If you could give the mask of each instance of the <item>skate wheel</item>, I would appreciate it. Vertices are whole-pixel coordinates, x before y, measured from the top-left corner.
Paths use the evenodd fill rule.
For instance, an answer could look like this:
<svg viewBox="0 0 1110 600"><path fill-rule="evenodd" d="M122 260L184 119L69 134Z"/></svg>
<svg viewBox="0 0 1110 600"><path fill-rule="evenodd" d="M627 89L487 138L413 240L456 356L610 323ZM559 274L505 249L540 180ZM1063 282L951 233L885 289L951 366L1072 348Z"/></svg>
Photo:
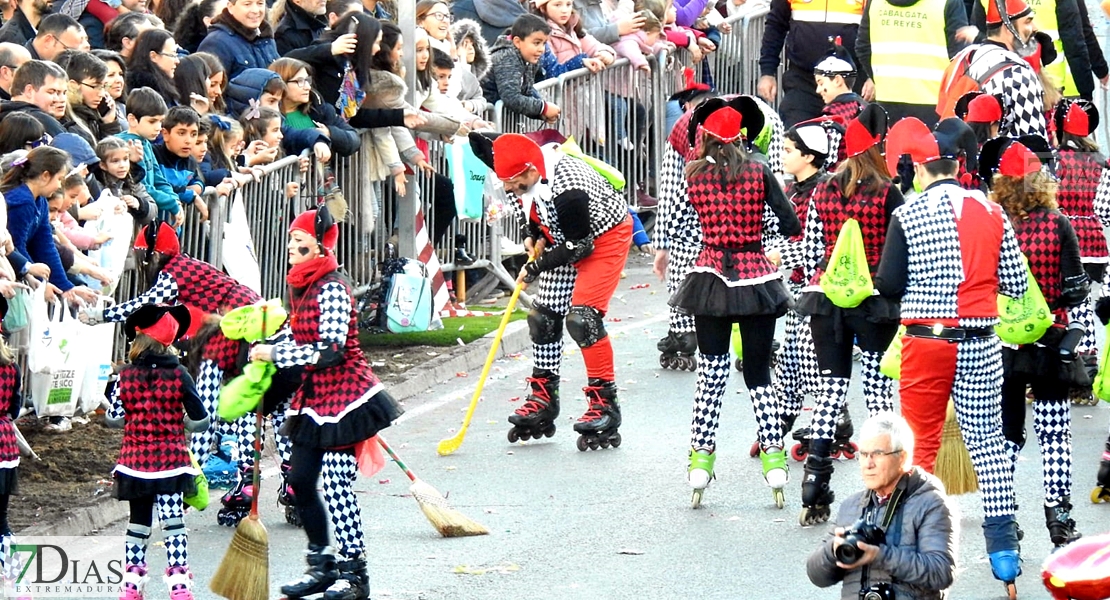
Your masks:
<svg viewBox="0 0 1110 600"><path fill-rule="evenodd" d="M296 527L301 527L302 525L299 515L295 507L291 506L287 506L285 509L285 518L287 523Z"/></svg>
<svg viewBox="0 0 1110 600"><path fill-rule="evenodd" d="M843 457L848 460L854 460L858 451L858 446L853 442L848 442L842 451Z"/></svg>
<svg viewBox="0 0 1110 600"><path fill-rule="evenodd" d="M543 436L550 438L554 436L556 432L556 426L553 424L545 430L544 429ZM539 439L538 437L537 435L537 439Z"/></svg>
<svg viewBox="0 0 1110 600"><path fill-rule="evenodd" d="M619 432L612 435L609 439L610 444L614 448L618 448L622 442L622 438Z"/></svg>
<svg viewBox="0 0 1110 600"><path fill-rule="evenodd" d="M1017 598L1016 584L1013 582L1009 582L1005 584L1007 596L1008 600L1016 600Z"/></svg>
<svg viewBox="0 0 1110 600"><path fill-rule="evenodd" d="M516 428L513 428L508 431L507 438L510 443L514 443L519 442L520 438Z"/></svg>
<svg viewBox="0 0 1110 600"><path fill-rule="evenodd" d="M1092 491L1090 497L1092 503L1097 504L1110 502L1110 489L1100 486L1096 486Z"/></svg>
<svg viewBox="0 0 1110 600"><path fill-rule="evenodd" d="M833 451L830 454L830 458L835 459L840 459L842 454L841 450L838 449Z"/></svg>
<svg viewBox="0 0 1110 600"><path fill-rule="evenodd" d="M599 441L600 447L604 449L608 449L610 447L610 443L609 439L603 439Z"/></svg>
<svg viewBox="0 0 1110 600"><path fill-rule="evenodd" d="M742 359L736 359L735 363L734 364L735 369L739 372L743 372L743 364Z"/></svg>
<svg viewBox="0 0 1110 600"><path fill-rule="evenodd" d="M585 436L580 436L577 441L576 445L578 450L584 452L588 449L588 445L587 440Z"/></svg>
<svg viewBox="0 0 1110 600"><path fill-rule="evenodd" d="M773 493L775 504L778 509L784 508L785 504L785 500L784 491L781 489L774 489Z"/></svg>
<svg viewBox="0 0 1110 600"><path fill-rule="evenodd" d="M665 355L660 355L659 359L659 363L662 368L666 369L670 369L668 357Z"/></svg>
<svg viewBox="0 0 1110 600"><path fill-rule="evenodd" d="M700 507L701 501L703 496L704 490L694 490L692 494L691 503L691 508L696 509Z"/></svg>
<svg viewBox="0 0 1110 600"><path fill-rule="evenodd" d="M532 437L532 432L527 430L519 432L518 434L521 441L529 441Z"/></svg>
<svg viewBox="0 0 1110 600"><path fill-rule="evenodd" d="M791 458L798 462L804 462L808 454L805 448L800 443L793 446L790 451ZM758 456L758 445L754 445L753 448L755 452L754 456Z"/></svg>
<svg viewBox="0 0 1110 600"><path fill-rule="evenodd" d="M593 438L588 441L588 445L591 450L596 450L600 447L600 443L598 439L597 438Z"/></svg>
<svg viewBox="0 0 1110 600"><path fill-rule="evenodd" d="M760 449L758 440L753 442L750 448L749 455L751 458L755 458L759 456Z"/></svg>

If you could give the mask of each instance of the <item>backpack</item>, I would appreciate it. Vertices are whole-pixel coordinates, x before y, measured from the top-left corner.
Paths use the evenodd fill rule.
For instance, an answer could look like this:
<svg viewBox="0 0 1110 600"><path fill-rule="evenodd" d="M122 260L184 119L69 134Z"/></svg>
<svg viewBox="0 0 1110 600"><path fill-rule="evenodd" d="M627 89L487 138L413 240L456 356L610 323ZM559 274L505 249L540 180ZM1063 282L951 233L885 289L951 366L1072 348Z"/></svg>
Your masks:
<svg viewBox="0 0 1110 600"><path fill-rule="evenodd" d="M871 277L861 230L857 219L848 218L839 233L826 269L819 279L822 290L833 304L844 309L857 307L872 294L874 288Z"/></svg>
<svg viewBox="0 0 1110 600"><path fill-rule="evenodd" d="M996 74L1009 66L1017 65L1017 62L1007 57L1001 60L978 77L973 77L968 74L969 68L974 61L973 56L976 50L982 49L984 45L972 45L959 52L950 62L943 75L936 110L941 120L955 116L955 107L960 98L969 92L980 90L983 84ZM985 57L991 53L984 53Z"/></svg>
<svg viewBox="0 0 1110 600"><path fill-rule="evenodd" d="M385 304L386 328L390 333L402 333L428 330L432 322L432 281L423 264L414 260L407 260L403 271L393 274Z"/></svg>
<svg viewBox="0 0 1110 600"><path fill-rule="evenodd" d="M997 336L1005 343L1020 345L1033 343L1040 339L1054 322L1052 313L1029 267L1028 262L1023 254L1022 261L1026 272L1028 285L1026 293L1020 298L1015 299L999 294L997 301L1000 322L996 329Z"/></svg>

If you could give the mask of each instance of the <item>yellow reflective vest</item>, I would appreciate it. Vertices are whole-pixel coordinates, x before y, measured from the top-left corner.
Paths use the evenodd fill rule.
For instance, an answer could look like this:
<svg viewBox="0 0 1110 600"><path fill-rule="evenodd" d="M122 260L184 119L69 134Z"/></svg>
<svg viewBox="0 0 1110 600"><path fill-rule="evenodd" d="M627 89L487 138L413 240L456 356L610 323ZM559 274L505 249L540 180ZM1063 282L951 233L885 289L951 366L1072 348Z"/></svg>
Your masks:
<svg viewBox="0 0 1110 600"><path fill-rule="evenodd" d="M793 21L825 23L852 24L858 25L861 21L863 10L863 0L790 0L791 16Z"/></svg>
<svg viewBox="0 0 1110 600"><path fill-rule="evenodd" d="M872 0L868 14L871 49L872 76L877 102L892 102L913 104L932 105L939 94L943 74L949 63L945 25L945 0L921 0L909 7L901 7L890 4L887 0Z"/></svg>

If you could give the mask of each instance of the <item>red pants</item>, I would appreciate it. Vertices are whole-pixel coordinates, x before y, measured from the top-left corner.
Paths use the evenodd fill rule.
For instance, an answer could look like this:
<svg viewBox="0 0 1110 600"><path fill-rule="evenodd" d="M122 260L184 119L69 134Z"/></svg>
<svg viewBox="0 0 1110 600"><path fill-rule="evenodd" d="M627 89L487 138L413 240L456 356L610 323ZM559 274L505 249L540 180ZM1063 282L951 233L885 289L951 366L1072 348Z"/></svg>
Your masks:
<svg viewBox="0 0 1110 600"><path fill-rule="evenodd" d="M593 253L574 265L577 272L571 304L575 306L588 306L596 309L604 316L608 310L611 299L619 284L621 273L625 265L630 248L632 233L632 222L630 217L595 239ZM610 338L607 336L582 350L588 378L611 381L615 379L614 359Z"/></svg>

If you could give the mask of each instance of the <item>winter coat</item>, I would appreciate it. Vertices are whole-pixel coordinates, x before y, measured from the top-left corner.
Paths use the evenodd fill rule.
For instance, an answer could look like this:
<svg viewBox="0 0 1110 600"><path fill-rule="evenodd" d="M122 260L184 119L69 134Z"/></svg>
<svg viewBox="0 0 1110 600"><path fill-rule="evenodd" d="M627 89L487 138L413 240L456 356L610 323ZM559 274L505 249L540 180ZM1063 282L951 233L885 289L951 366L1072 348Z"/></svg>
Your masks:
<svg viewBox="0 0 1110 600"><path fill-rule="evenodd" d="M198 52L208 52L217 56L226 69L228 79L234 78L243 70L249 68L268 68L271 63L280 57L273 36L273 31L269 23L264 21L258 30L248 30L231 16L226 9L213 20L208 34L198 47Z"/></svg>
<svg viewBox="0 0 1110 600"><path fill-rule="evenodd" d="M116 121L111 123L106 123L102 121L98 112L82 103L70 103L70 112L61 125L68 131L81 136L94 148L98 142L106 137L116 135L123 131L118 114Z"/></svg>
<svg viewBox="0 0 1110 600"><path fill-rule="evenodd" d="M15 249L19 254L33 262L46 264L50 269L49 282L65 292L73 288L74 284L68 280L53 239L53 228L49 220L49 212L46 199L33 196L27 185L23 184L4 194L8 215L8 227Z"/></svg>
<svg viewBox="0 0 1110 600"><path fill-rule="evenodd" d="M482 82L483 91L486 99L490 104L495 104L499 99L507 109L534 118L540 118L545 110L546 104L534 86L540 68L536 65L526 62L508 37L504 36L498 39L491 51L491 71Z"/></svg>
<svg viewBox="0 0 1110 600"><path fill-rule="evenodd" d="M502 36L518 17L529 12L526 7L526 3L519 0L455 0L451 5L451 12L456 21L463 20L470 20L479 24L482 36L489 46L495 45L497 39Z"/></svg>
<svg viewBox="0 0 1110 600"><path fill-rule="evenodd" d="M292 50L285 56L300 60L310 65L313 69L313 78L314 90L321 94L325 103L334 106L338 100L340 87L347 64L347 59L331 54L331 44L317 39L313 45Z"/></svg>
<svg viewBox="0 0 1110 600"><path fill-rule="evenodd" d="M307 115L316 122L325 125L329 129L331 148L334 154L341 156L351 156L359 149L360 143L359 134L345 121L339 115L334 105L326 104L315 90L311 94L310 108Z"/></svg>
<svg viewBox="0 0 1110 600"><path fill-rule="evenodd" d="M307 47L328 27L325 17L312 15L290 0L286 5L285 13L274 29L274 35L277 51L283 56L295 49Z"/></svg>
<svg viewBox="0 0 1110 600"><path fill-rule="evenodd" d="M6 42L19 45L23 45L35 37L36 31L20 8L17 8L11 19L5 23L0 29L0 43Z"/></svg>
<svg viewBox="0 0 1110 600"><path fill-rule="evenodd" d="M11 101L0 103L0 122L8 115L17 112L22 112L31 116L40 122L43 126L45 133L53 137L65 132L65 129L57 119L40 108L36 105L26 102L25 101Z"/></svg>
<svg viewBox="0 0 1110 600"><path fill-rule="evenodd" d="M585 31L595 37L599 42L607 44L615 44L619 39L618 25L610 20L610 9L605 0L574 0L574 8L580 17Z"/></svg>
<svg viewBox="0 0 1110 600"><path fill-rule="evenodd" d="M868 567L870 584L892 581L897 600L941 599L943 591L952 585L955 570L956 540L953 525L953 510L939 480L915 466L896 486L904 491L900 502L901 522L900 535L896 545L881 544L879 555ZM837 567L831 535L809 557L806 567L809 578L816 586L824 588L842 581L841 599L858 600L863 568L848 570ZM874 493L866 489L849 497L841 503L834 527L850 528L874 502ZM898 521L896 516L886 536L889 540ZM873 508L879 513L885 515L885 508ZM883 517L877 517L875 521L881 523Z"/></svg>
<svg viewBox="0 0 1110 600"><path fill-rule="evenodd" d="M181 157L174 154L167 149L163 143L154 146L154 154L163 175L176 194L179 201L185 204L192 204L196 197L196 193L193 187L204 188L204 183L199 172L199 167L195 159L191 156Z"/></svg>
<svg viewBox="0 0 1110 600"><path fill-rule="evenodd" d="M230 114L235 115L240 115L249 108L250 102L259 100L267 83L272 79L281 77L276 73L264 68L250 68L242 71L230 81L224 93L224 98ZM282 131L283 135L282 146L284 152L288 155L296 155L307 149L312 149L317 142L329 143L328 138L315 129L295 129L285 126L283 121Z"/></svg>
<svg viewBox="0 0 1110 600"><path fill-rule="evenodd" d="M390 176L391 169L402 165L402 158L412 163L420 153L411 130L404 127L376 128L370 133L374 143L366 146L372 181L381 181ZM417 110L405 101L407 87L404 81L394 73L382 70L371 70L370 75L370 84L363 107L368 108ZM427 123L419 130L438 135L455 135L459 129L459 123L441 115L433 113L422 113L427 119Z"/></svg>
<svg viewBox="0 0 1110 600"><path fill-rule="evenodd" d="M473 114L482 115L489 108L482 91L481 81L489 71L490 67L489 47L482 35L481 24L469 19L456 20L452 26L452 32L457 47L465 39L471 39L475 50L475 57L472 63L466 64L460 53L460 57L456 64L454 71L458 73L459 92L456 97L461 101L471 102Z"/></svg>
<svg viewBox="0 0 1110 600"><path fill-rule="evenodd" d="M617 55L613 48L605 44L598 42L596 38L588 33L580 37L574 33L574 28L580 18L576 15L572 15L571 20L565 26L559 26L549 19L548 24L551 28L551 34L548 40L548 47L554 54L558 63L565 63L578 56L596 57L598 53L608 51L615 59Z"/></svg>
<svg viewBox="0 0 1110 600"><path fill-rule="evenodd" d="M117 136L126 141L138 140L143 145L143 158L138 164L143 170L142 185L155 202L159 214L163 216L167 215L176 215L180 209L177 196L172 187L164 176L156 158L153 146L150 141L131 132L124 132ZM133 170L137 163L132 163Z"/></svg>

